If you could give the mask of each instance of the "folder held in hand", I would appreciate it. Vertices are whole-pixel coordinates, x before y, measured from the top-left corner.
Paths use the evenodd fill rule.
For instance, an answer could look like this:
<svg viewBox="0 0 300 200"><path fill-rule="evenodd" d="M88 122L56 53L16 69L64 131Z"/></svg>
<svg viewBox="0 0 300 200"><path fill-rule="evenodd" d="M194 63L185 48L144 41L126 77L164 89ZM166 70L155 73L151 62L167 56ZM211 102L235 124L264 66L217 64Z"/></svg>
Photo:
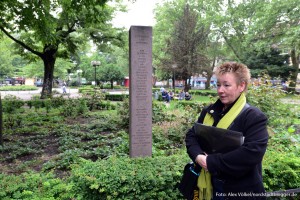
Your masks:
<svg viewBox="0 0 300 200"><path fill-rule="evenodd" d="M199 138L200 145L203 151L204 151L208 154L217 153L226 153L231 151L241 146L244 142L244 137L242 132L235 131L209 126L199 123L195 123L194 126L195 132L196 134Z"/></svg>

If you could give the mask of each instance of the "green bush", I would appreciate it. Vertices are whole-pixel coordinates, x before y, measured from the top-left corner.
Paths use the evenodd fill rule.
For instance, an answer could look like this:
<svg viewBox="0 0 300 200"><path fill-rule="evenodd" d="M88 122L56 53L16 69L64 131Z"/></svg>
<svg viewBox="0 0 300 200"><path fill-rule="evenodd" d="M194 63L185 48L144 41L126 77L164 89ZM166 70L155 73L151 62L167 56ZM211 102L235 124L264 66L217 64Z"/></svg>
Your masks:
<svg viewBox="0 0 300 200"><path fill-rule="evenodd" d="M46 174L41 174L31 172L33 173L24 173L18 176L13 175L1 174L0 172L0 200L20 200L18 199L26 200L39 200L43 199L62 200L66 200L73 199L74 195L69 191L72 189L72 185L66 183L62 180L55 177L52 173Z"/></svg>
<svg viewBox="0 0 300 200"><path fill-rule="evenodd" d="M214 97L218 96L217 91L215 90L189 90L189 93L192 95L206 96L210 96Z"/></svg>
<svg viewBox="0 0 300 200"><path fill-rule="evenodd" d="M286 131L283 131L271 136L270 137L267 151L264 158L263 165L263 173L264 183L267 191L272 191L284 190L289 189L300 188L300 158L299 160L300 152L300 135L293 134Z"/></svg>
<svg viewBox="0 0 300 200"><path fill-rule="evenodd" d="M200 113L202 110L207 104L207 103L196 102L190 101L178 101L177 105L176 103L176 108L184 108L184 109L188 107L190 107L196 111L198 113Z"/></svg>
<svg viewBox="0 0 300 200"><path fill-rule="evenodd" d="M60 97L55 97L51 98L51 105L53 108L57 108L63 105L64 105L67 100L64 98L62 97L64 96L58 96Z"/></svg>
<svg viewBox="0 0 300 200"><path fill-rule="evenodd" d="M121 127L125 129L129 129L129 117L130 119L129 112L129 98L125 98L123 102L119 103L118 106L117 111L120 119L120 123Z"/></svg>
<svg viewBox="0 0 300 200"><path fill-rule="evenodd" d="M285 190L289 189L300 188L300 161L299 157L292 153L288 152L283 152L279 153L271 150L266 152L264 159L263 176L264 184L267 191L274 191Z"/></svg>
<svg viewBox="0 0 300 200"><path fill-rule="evenodd" d="M24 101L17 97L13 95L6 95L2 101L2 109L4 113L11 113L9 114L16 112L16 110L20 109L25 104Z"/></svg>
<svg viewBox="0 0 300 200"><path fill-rule="evenodd" d="M116 106L117 108L116 104L114 104L110 101L101 101L97 103L96 106L97 110L116 110Z"/></svg>
<svg viewBox="0 0 300 200"><path fill-rule="evenodd" d="M93 92L89 94L87 92L84 96L85 101L86 100L87 107L88 107L90 111L95 110L101 110L101 103L105 97L105 94L102 92L98 90L94 90Z"/></svg>
<svg viewBox="0 0 300 200"><path fill-rule="evenodd" d="M152 122L155 123L164 121L167 117L166 105L160 102L154 101L152 101Z"/></svg>
<svg viewBox="0 0 300 200"><path fill-rule="evenodd" d="M116 101L122 101L126 98L129 98L129 95L127 94L106 94L105 96L105 100Z"/></svg>
<svg viewBox="0 0 300 200"><path fill-rule="evenodd" d="M21 85L19 86L6 86L0 87L0 91L28 91L37 90L39 89L35 86L29 86Z"/></svg>
<svg viewBox="0 0 300 200"><path fill-rule="evenodd" d="M258 87L250 87L247 96L247 102L252 105L257 107L261 110L267 115L269 122L269 124L276 127L277 126L290 126L292 122L290 119L296 118L295 114L294 112L290 112L290 106L288 105L284 105L281 100L281 98L285 96L285 94L280 88L270 87L266 85L262 85Z"/></svg>
<svg viewBox="0 0 300 200"><path fill-rule="evenodd" d="M86 199L92 200L101 199L158 199L164 200L171 199L183 199L176 186L180 180L184 166L189 160L186 155L175 155L167 157L143 158L137 158L133 159L121 157L120 158L112 157L106 160L102 160L95 162L84 160L77 164L72 166L72 174L70 178L74 186L73 190L77 200Z"/></svg>

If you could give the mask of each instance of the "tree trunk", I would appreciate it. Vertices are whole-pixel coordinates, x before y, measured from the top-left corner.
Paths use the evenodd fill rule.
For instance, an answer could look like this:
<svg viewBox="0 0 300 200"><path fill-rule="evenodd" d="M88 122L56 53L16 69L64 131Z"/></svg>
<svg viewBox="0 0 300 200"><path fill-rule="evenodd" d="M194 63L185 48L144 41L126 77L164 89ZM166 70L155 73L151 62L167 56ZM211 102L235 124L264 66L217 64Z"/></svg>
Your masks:
<svg viewBox="0 0 300 200"><path fill-rule="evenodd" d="M3 134L2 130L3 126L3 120L2 115L3 117L2 112L2 107L1 92L0 94L0 145L3 146Z"/></svg>
<svg viewBox="0 0 300 200"><path fill-rule="evenodd" d="M52 91L54 72L54 67L55 65L57 48L51 49L50 47L50 49L45 51L43 55L42 59L44 63L44 78L42 91L41 95L41 99L45 99L51 97L52 95Z"/></svg>
<svg viewBox="0 0 300 200"><path fill-rule="evenodd" d="M296 84L297 82L297 78L299 70L299 54L298 57L295 49L292 49L291 52L291 56L292 64L295 69L295 72L291 74L291 81L289 85L289 91L295 91Z"/></svg>
<svg viewBox="0 0 300 200"><path fill-rule="evenodd" d="M111 88L112 90L113 88L113 80L110 80Z"/></svg>
<svg viewBox="0 0 300 200"><path fill-rule="evenodd" d="M188 92L189 90L188 81L186 77L184 80L185 84L184 85L184 92Z"/></svg>
<svg viewBox="0 0 300 200"><path fill-rule="evenodd" d="M213 73L216 63L216 58L214 55L213 62L211 67L211 71L208 71L207 74L207 81L205 85L205 89L210 89L210 85L211 79L213 75Z"/></svg>
<svg viewBox="0 0 300 200"><path fill-rule="evenodd" d="M211 77L211 75L207 75L206 79L207 77L207 80L205 84L205 89L208 89L206 90L210 89L210 84L212 75Z"/></svg>

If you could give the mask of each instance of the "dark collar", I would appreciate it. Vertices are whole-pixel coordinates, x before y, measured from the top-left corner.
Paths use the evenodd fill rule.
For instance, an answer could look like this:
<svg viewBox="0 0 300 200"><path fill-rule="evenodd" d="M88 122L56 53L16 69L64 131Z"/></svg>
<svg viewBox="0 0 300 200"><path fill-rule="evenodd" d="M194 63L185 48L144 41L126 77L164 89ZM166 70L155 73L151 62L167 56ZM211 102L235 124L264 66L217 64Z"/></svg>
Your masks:
<svg viewBox="0 0 300 200"><path fill-rule="evenodd" d="M224 110L223 111L224 105L219 99L213 104L209 106L207 111L214 119L213 127L214 125L215 127L220 120L232 107L238 99L237 97L236 101L231 104Z"/></svg>

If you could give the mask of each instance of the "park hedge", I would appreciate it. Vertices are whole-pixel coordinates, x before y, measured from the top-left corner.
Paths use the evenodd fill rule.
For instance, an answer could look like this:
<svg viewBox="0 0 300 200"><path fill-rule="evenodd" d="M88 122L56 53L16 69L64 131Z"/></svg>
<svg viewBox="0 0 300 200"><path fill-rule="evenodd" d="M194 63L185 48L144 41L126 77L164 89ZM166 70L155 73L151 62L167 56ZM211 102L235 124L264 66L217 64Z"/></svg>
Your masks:
<svg viewBox="0 0 300 200"><path fill-rule="evenodd" d="M31 200L44 199L63 200L72 199L83 200L87 199L91 200L102 199L160 199L164 200L171 199L184 199L177 189L177 186L181 178L183 169L186 163L190 160L183 150L180 154L173 155L166 157L165 156L140 158L116 157L113 156L107 159L94 162L89 160L81 159L71 166L70 176L67 178L58 178L51 173L24 173L18 176L3 174L0 173L0 199L5 200L12 200L16 199ZM293 154L289 154L289 159L283 155L277 154L272 151L267 151L263 164L264 184L268 192L284 189L295 188L300 188L300 174L299 170L300 162L298 158Z"/></svg>

